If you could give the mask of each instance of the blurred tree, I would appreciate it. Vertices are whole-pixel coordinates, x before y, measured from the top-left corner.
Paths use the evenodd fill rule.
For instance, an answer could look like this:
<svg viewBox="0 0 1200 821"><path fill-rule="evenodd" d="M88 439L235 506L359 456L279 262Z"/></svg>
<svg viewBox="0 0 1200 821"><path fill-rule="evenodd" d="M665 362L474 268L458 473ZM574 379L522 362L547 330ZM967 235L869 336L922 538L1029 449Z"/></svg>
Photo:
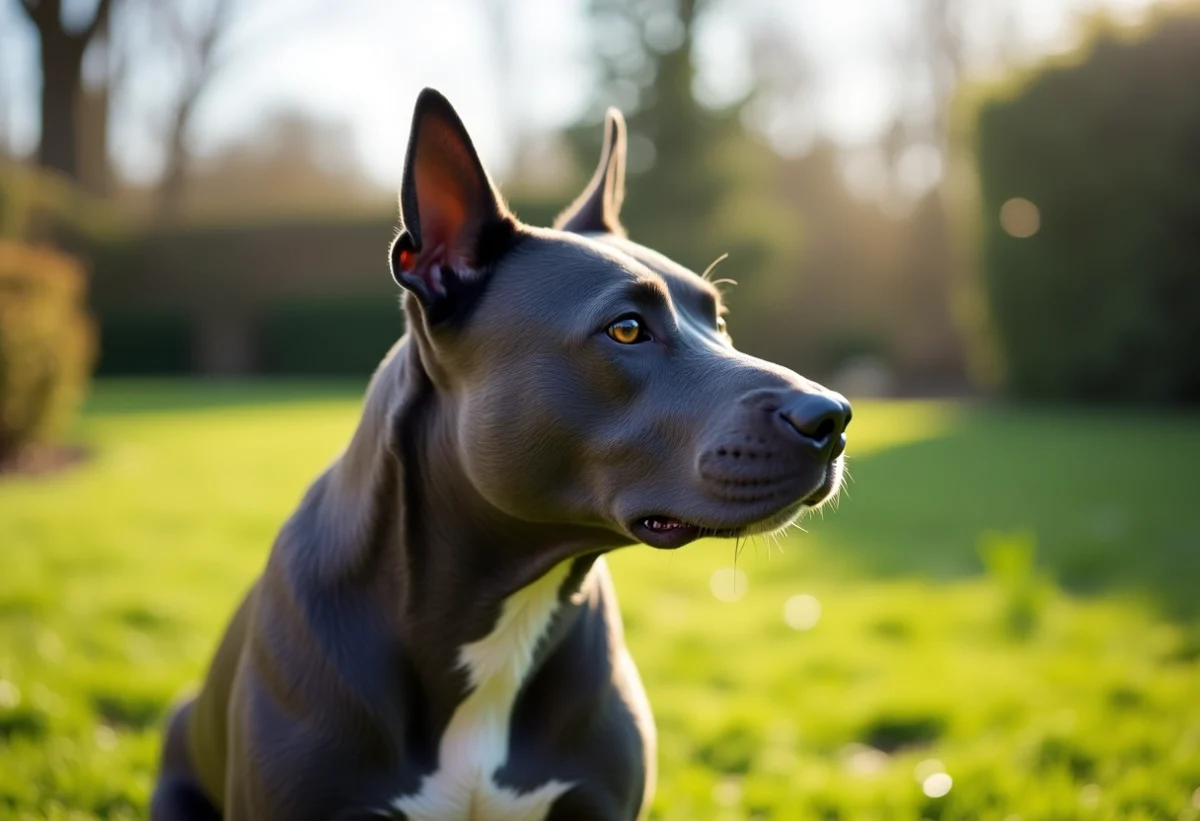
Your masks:
<svg viewBox="0 0 1200 821"><path fill-rule="evenodd" d="M976 150L979 190L977 217L984 288L1010 392L1023 397L1059 400L1200 403L1200 188L1200 99L1194 81L1200 74L1200 9L1193 4L1174 7L1140 30L1098 24L1098 36L1069 56L1051 61L977 97L968 137Z"/></svg>
<svg viewBox="0 0 1200 821"><path fill-rule="evenodd" d="M512 8L508 0L481 0L482 10L488 21L491 36L489 40L495 53L495 85L499 128L514 155L524 138L522 133L521 100L523 90L518 88L515 76L515 53L516 43L512 23Z"/></svg>
<svg viewBox="0 0 1200 821"><path fill-rule="evenodd" d="M1021 44L1016 11L1011 4L993 0L908 0L908 24L894 36L892 55L901 82L893 121L878 141L886 172L883 200L903 213L902 239L895 261L896 271L889 288L894 308L887 324L894 330L893 361L916 380L941 385L965 380L967 369L963 342L953 314L956 269L946 208L937 189L949 158L952 100L967 73L985 64L1004 65L1013 59Z"/></svg>
<svg viewBox="0 0 1200 821"><path fill-rule="evenodd" d="M114 183L109 149L109 119L114 90L120 85L126 61L114 35L115 19L118 9L129 7L127 2L116 7L103 20L93 39L82 67L82 80L78 101L76 144L79 162L78 181L87 193L102 197L110 194Z"/></svg>
<svg viewBox="0 0 1200 821"><path fill-rule="evenodd" d="M739 35L748 40L750 86L723 109L711 109L697 99L693 44L697 30L718 7L714 0L591 0L596 53L601 79L594 119L604 104L615 104L629 114L631 176L624 214L633 236L699 270L720 252L732 252L718 273L742 283L731 294L733 335L742 349L826 379L867 359L898 374L909 387L958 387L963 380L961 346L951 316L946 290L951 271L942 208L933 194L916 209L893 213L848 194L839 168L840 147L817 138L814 107L817 73L802 45L780 27L752 17ZM586 146L581 159L590 166L596 129L593 125L576 131L576 144ZM928 13L951 14L944 3Z"/></svg>
<svg viewBox="0 0 1200 821"><path fill-rule="evenodd" d="M218 215L226 222L268 216L360 213L370 213L385 209L393 196L368 180L353 149L353 132L347 124L319 120L303 110L284 109L268 113L248 138L228 145L215 154L191 163L183 195L177 206L184 217L210 217Z"/></svg>
<svg viewBox="0 0 1200 821"><path fill-rule="evenodd" d="M896 309L898 261L903 255L905 224L874 204L848 194L839 171L839 147L821 139L804 155L787 160L779 167L774 183L785 202L801 216L805 230L803 257L796 273L771 283L754 303L761 321L739 332L738 344L749 344L755 353L815 376L831 377L859 356L875 357L890 366L898 365L895 354L909 318Z"/></svg>
<svg viewBox="0 0 1200 821"><path fill-rule="evenodd" d="M263 34L247 34L240 25L251 2L230 0L125 0L131 6L136 6L147 21L145 42L136 58L168 59L178 67L178 76L161 117L164 165L157 187L154 215L158 222L170 222L181 217L193 164L192 127L198 109L221 75L245 55L254 54L261 46ZM324 14L328 7L327 0L294 0L277 6L269 22L271 44L277 48L294 31ZM346 0L341 5L341 12L351 16L361 0ZM271 7L261 1L254 12L260 15Z"/></svg>
<svg viewBox="0 0 1200 821"><path fill-rule="evenodd" d="M12 119L12 89L4 71L9 67L0 61L0 161L11 159L15 153L12 141L11 125Z"/></svg>
<svg viewBox="0 0 1200 821"><path fill-rule="evenodd" d="M816 89L819 79L817 67L792 32L769 20L750 21L746 35L749 45L750 68L753 79L748 101L742 110L742 120L751 129L765 136L775 150L785 156L795 156L811 149L817 137Z"/></svg>
<svg viewBox="0 0 1200 821"><path fill-rule="evenodd" d="M167 124L165 166L158 188L159 206L157 213L160 219L169 220L177 217L181 206L190 159L189 130L195 110L202 96L221 67L219 48L232 23L233 0L211 0L202 4L163 3L157 6L158 18L168 41L182 61L183 75Z"/></svg>
<svg viewBox="0 0 1200 821"><path fill-rule="evenodd" d="M955 94L965 75L984 66L1003 68L1011 64L1021 49L1021 34L1015 5L1001 0L909 0L909 22L894 37L892 53L897 72L902 79L894 122L880 143L894 177L906 162L912 163L916 152L935 151L938 158L944 158L949 142L951 106ZM908 190L892 191L904 198L920 197L937 179L937 174L929 174L926 186L907 186Z"/></svg>
<svg viewBox="0 0 1200 821"><path fill-rule="evenodd" d="M583 168L590 168L598 151L599 130L594 124L609 104L626 112L629 128L629 192L623 212L636 237L699 271L724 252L731 255L720 271L740 279L776 276L796 261L797 233L794 215L785 214L781 203L771 201L770 175L777 158L766 145L748 135L739 116L748 99L742 99L722 110L707 109L695 98L694 38L702 15L709 3L704 0L592 0L589 6L601 79L596 101L584 127L576 130Z"/></svg>
<svg viewBox="0 0 1200 821"><path fill-rule="evenodd" d="M72 180L79 180L79 112L84 54L95 36L101 31L111 11L114 0L96 0L91 15L78 19L75 13L64 17L62 0L21 0L20 4L36 28L40 46L40 63L42 78L41 101L41 130L37 156L39 164L60 171Z"/></svg>

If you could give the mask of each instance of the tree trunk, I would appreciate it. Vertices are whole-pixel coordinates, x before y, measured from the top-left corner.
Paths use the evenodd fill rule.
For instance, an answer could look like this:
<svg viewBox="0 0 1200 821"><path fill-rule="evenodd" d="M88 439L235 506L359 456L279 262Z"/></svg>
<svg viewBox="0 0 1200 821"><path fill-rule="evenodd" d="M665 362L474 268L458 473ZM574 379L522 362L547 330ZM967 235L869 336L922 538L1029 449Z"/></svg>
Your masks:
<svg viewBox="0 0 1200 821"><path fill-rule="evenodd" d="M44 33L42 39L43 84L41 98L41 137L38 155L39 164L59 171L75 182L79 177L79 168L77 144L77 117L81 84L81 66L86 42L80 38Z"/></svg>
<svg viewBox="0 0 1200 821"><path fill-rule="evenodd" d="M118 73L109 23L109 17L105 16L97 20L95 30L88 47L100 46L104 60L104 76L102 82L93 87L85 83L79 89L77 97L77 130L76 143L79 181L86 192L102 197L108 197L112 186L112 173L109 159L108 128L112 91L116 87Z"/></svg>
<svg viewBox="0 0 1200 821"><path fill-rule="evenodd" d="M158 217L161 221L169 223L177 218L182 210L190 157L187 141L187 133L198 92L188 92L183 99L172 123L168 139L167 162L159 187L159 202Z"/></svg>
<svg viewBox="0 0 1200 821"><path fill-rule="evenodd" d="M79 99L77 143L79 180L84 190L96 196L105 197L112 191L112 176L109 161L107 133L110 95L106 85L91 89L85 86L80 89Z"/></svg>

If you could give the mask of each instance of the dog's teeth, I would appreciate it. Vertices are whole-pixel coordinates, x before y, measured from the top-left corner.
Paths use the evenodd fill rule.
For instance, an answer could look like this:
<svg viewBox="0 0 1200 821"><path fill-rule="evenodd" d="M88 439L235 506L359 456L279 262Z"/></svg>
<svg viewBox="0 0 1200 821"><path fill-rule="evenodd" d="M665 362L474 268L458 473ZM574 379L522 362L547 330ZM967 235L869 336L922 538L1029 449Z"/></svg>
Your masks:
<svg viewBox="0 0 1200 821"><path fill-rule="evenodd" d="M683 527L681 522L673 520L651 519L647 519L643 522L649 529L660 532L676 529Z"/></svg>

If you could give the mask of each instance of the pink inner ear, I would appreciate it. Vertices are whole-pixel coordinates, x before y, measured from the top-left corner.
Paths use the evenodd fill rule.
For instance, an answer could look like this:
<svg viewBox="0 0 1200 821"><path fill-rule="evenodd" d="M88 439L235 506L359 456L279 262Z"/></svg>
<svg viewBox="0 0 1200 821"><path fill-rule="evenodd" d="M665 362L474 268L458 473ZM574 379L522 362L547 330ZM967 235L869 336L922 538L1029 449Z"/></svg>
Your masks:
<svg viewBox="0 0 1200 821"><path fill-rule="evenodd" d="M447 248L443 241L432 245L426 244L418 255L410 251L401 251L399 259L400 269L405 278L419 280L428 294L432 296L443 295L445 291L442 271L443 267L453 267L448 259Z"/></svg>
<svg viewBox="0 0 1200 821"><path fill-rule="evenodd" d="M428 133L423 132L415 170L415 179L423 248L405 271L422 280L431 294L445 293L440 269L444 266L458 271L470 267L472 221L469 215L472 197L479 195L473 189L473 171L471 159L457 146L457 142L436 125L430 124Z"/></svg>
<svg viewBox="0 0 1200 821"><path fill-rule="evenodd" d="M466 220L466 208L464 203L449 191L446 178L439 174L424 174L418 171L417 180L423 248L430 249L438 247L454 248L460 240Z"/></svg>
<svg viewBox="0 0 1200 821"><path fill-rule="evenodd" d="M444 270L448 269L459 277L473 277L479 233L492 200L490 183L479 167L469 145L451 123L438 116L428 116L419 123L412 168L421 247L408 264L402 254L398 261L400 269L408 278L419 281L431 296L445 293Z"/></svg>

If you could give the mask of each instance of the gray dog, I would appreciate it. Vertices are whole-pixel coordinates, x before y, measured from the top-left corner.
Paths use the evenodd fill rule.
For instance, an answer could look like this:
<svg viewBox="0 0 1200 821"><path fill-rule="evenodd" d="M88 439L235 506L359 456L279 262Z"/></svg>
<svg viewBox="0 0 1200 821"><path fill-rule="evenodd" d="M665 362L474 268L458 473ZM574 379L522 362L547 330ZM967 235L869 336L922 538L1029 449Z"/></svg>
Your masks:
<svg viewBox="0 0 1200 821"><path fill-rule="evenodd" d="M601 162L589 187L550 230L525 226L506 209L449 102L427 89L416 103L400 199L402 228L390 251L393 275L404 288L408 331L378 369L368 390L362 419L347 449L313 485L278 536L265 570L231 621L200 693L177 708L170 722L151 813L154 820L298 821L381 817L425 821L615 821L645 817L654 786L655 730L643 687L623 641L621 619L603 553L636 542L671 550L703 536L731 537L777 530L837 492L850 408L844 399L784 368L738 353L726 333L720 294L703 278L626 238L618 219L624 184L625 127L619 113L610 110Z"/></svg>

